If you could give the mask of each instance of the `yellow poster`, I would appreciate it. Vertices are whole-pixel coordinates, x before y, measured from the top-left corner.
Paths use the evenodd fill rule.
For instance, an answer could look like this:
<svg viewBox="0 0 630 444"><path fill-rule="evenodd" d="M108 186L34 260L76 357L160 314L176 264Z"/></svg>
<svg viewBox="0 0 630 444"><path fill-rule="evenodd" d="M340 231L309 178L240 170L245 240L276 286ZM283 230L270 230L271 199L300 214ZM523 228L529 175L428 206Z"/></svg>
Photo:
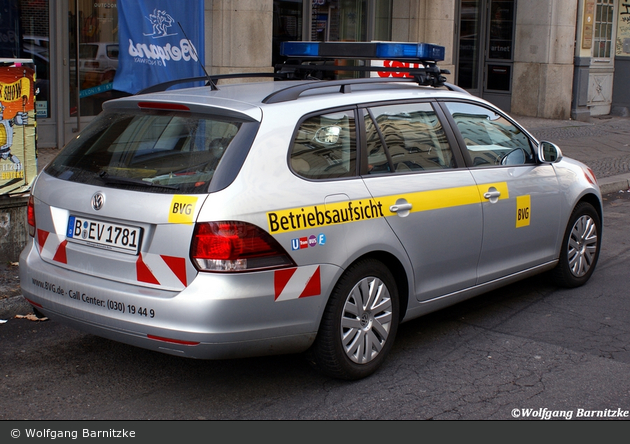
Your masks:
<svg viewBox="0 0 630 444"><path fill-rule="evenodd" d="M23 60L0 59L0 195L7 194L17 194L27 192L37 174L35 100L34 88L35 78L35 70L32 61Z"/></svg>

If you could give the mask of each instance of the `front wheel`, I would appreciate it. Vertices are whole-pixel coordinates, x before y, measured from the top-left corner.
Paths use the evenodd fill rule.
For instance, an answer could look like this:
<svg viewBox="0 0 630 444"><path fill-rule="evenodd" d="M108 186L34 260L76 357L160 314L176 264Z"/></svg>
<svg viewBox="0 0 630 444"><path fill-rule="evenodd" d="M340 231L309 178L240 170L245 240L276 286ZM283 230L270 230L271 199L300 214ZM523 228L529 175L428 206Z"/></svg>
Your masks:
<svg viewBox="0 0 630 444"><path fill-rule="evenodd" d="M559 285L570 288L581 286L587 282L594 271L599 255L601 244L601 220L599 215L591 204L582 201L573 211L564 236L558 265L554 271L554 278Z"/></svg>
<svg viewBox="0 0 630 444"><path fill-rule="evenodd" d="M351 380L361 379L375 372L384 360L391 348L396 334L399 322L399 300L397 288L393 275L385 265L375 259L367 259L350 266L336 284L325 310L317 337L313 346L313 352L316 364L323 373L337 378Z"/></svg>

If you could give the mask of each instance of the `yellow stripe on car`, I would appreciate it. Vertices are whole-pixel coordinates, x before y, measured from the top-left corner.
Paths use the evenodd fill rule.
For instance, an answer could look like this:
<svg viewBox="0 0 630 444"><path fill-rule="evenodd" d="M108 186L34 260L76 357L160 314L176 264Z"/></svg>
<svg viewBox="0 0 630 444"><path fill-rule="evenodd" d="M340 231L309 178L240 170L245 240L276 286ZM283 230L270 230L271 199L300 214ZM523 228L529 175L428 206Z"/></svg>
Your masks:
<svg viewBox="0 0 630 444"><path fill-rule="evenodd" d="M389 208L403 200L412 205L410 212L427 211L480 203L484 200L482 196L492 186L502 193L498 200L503 200L509 197L508 187L506 182L479 185L449 188L398 195L394 195L326 204L280 210L267 213L269 232L275 234L361 221L395 215L396 213Z"/></svg>

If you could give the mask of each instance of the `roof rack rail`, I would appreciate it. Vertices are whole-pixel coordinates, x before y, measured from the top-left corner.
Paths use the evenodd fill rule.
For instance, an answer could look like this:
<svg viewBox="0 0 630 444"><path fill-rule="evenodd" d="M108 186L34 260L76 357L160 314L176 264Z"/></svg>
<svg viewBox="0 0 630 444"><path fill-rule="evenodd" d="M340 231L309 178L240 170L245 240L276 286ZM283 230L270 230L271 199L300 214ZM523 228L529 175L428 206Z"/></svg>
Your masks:
<svg viewBox="0 0 630 444"><path fill-rule="evenodd" d="M160 83L146 88L136 93L137 95L164 91L170 87L180 84L195 82L206 82L206 86L210 86L212 90L218 89L216 84L218 80L225 79L250 78L268 77L273 78L283 78L283 74L264 72L259 73L242 73L224 74L203 76L187 78L177 79L170 81Z"/></svg>
<svg viewBox="0 0 630 444"><path fill-rule="evenodd" d="M416 78L411 77L393 78L367 77L369 78L364 78L333 80L311 82L295 84L274 92L263 99L262 103L271 104L289 101L298 99L303 92L323 88L330 88L339 87L339 92L344 94L352 92L352 85L358 85L384 83L418 83ZM443 86L452 91L468 92L459 87L446 82L436 86ZM315 81L320 79L311 79Z"/></svg>

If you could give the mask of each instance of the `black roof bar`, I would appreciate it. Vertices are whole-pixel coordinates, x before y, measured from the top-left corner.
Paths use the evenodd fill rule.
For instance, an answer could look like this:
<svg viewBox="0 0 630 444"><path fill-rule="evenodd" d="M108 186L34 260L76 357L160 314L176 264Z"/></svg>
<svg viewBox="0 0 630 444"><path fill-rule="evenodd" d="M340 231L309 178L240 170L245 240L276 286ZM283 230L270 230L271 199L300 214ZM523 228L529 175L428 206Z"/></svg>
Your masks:
<svg viewBox="0 0 630 444"><path fill-rule="evenodd" d="M368 77L370 78L348 79L310 82L306 83L301 83L286 87L271 94L262 100L263 103L271 104L295 100L305 91L322 88L333 87L339 87L339 93L347 93L351 92L351 86L361 84L387 83L416 82L415 78L390 78Z"/></svg>
<svg viewBox="0 0 630 444"><path fill-rule="evenodd" d="M144 94L164 91L170 87L176 85L185 83L206 81L206 86L210 86L212 90L217 90L216 81L223 79L251 78L262 77L283 78L283 74L264 72L262 73L239 73L214 75L186 78L178 79L157 84L146 88L135 94Z"/></svg>

